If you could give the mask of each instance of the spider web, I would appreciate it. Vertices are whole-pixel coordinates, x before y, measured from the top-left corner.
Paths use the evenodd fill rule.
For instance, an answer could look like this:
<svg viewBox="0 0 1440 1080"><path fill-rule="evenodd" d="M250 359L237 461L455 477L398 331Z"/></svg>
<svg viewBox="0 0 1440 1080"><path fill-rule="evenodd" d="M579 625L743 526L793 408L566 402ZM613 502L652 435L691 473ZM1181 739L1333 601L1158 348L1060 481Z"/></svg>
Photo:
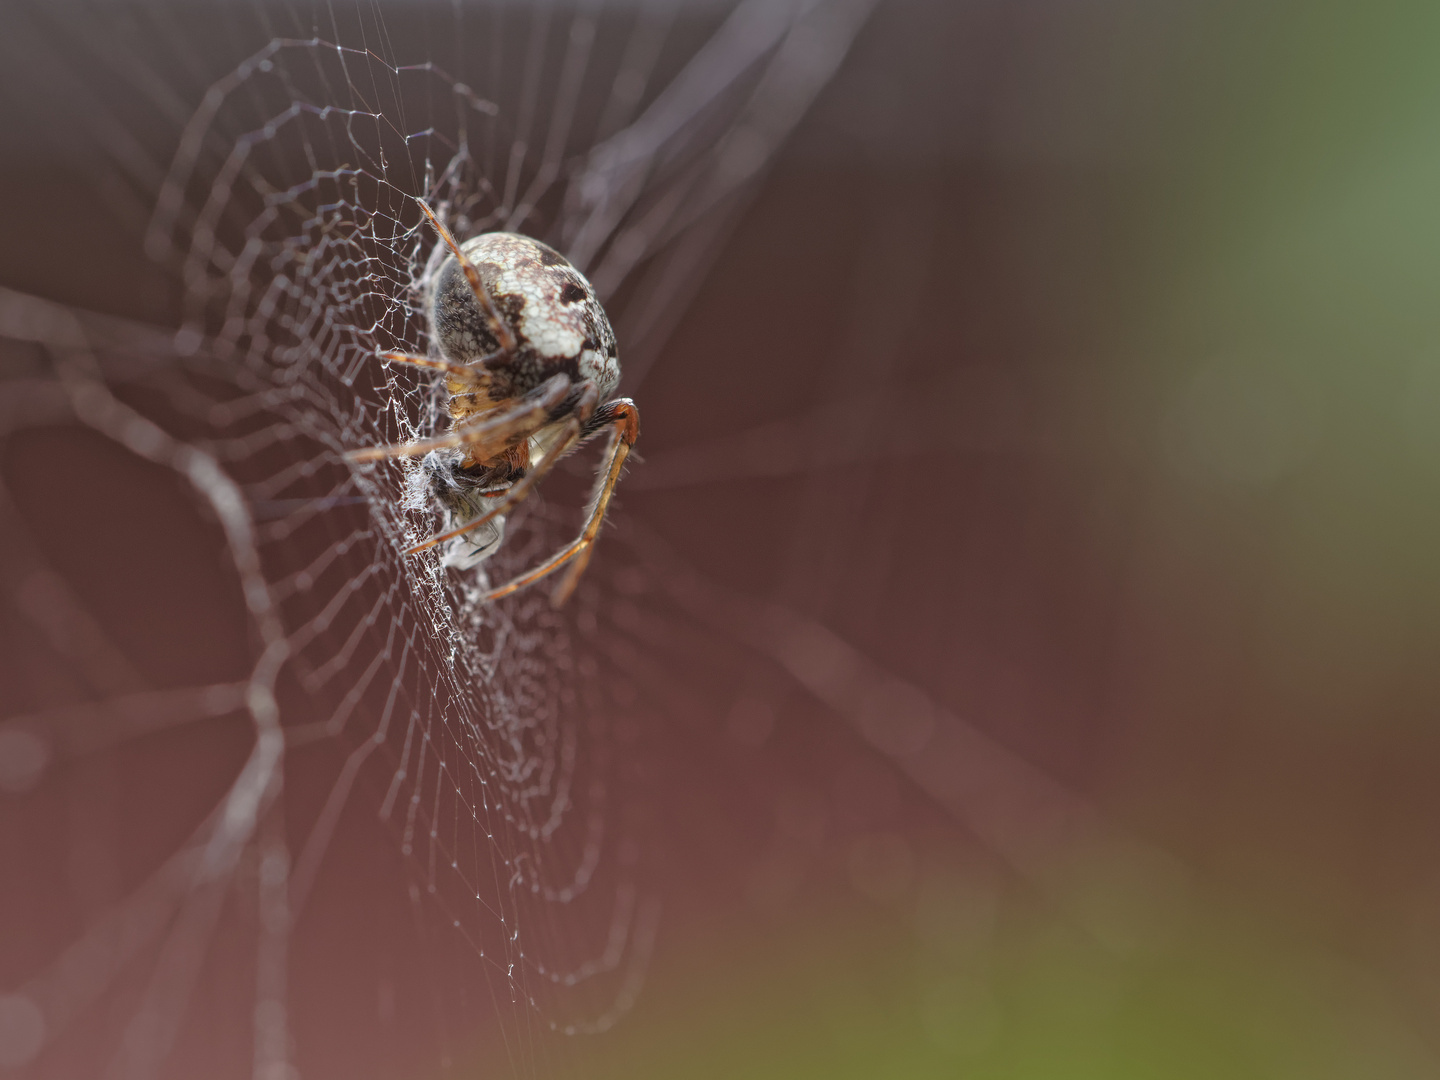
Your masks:
<svg viewBox="0 0 1440 1080"><path fill-rule="evenodd" d="M477 604L480 580L400 553L437 524L413 461L348 469L342 451L441 430L444 404L431 380L377 364L377 350L427 351L424 287L443 254L415 202L424 197L461 238L493 227L523 231L554 243L591 276L618 327L628 390L638 382L749 188L841 60L869 10L869 0L605 5L577 4L227 8L224 40L160 8L15 14L37 65L55 40L105 60L76 109L104 160L90 164L108 205L172 284L173 330L135 319L92 316L20 293L0 293L3 323L22 375L10 382L3 426L14 448L43 426L80 423L108 462L125 456L180 478L226 554L227 577L249 631L233 678L157 684L126 660L115 629L65 577L55 535L19 493L6 499L7 592L39 664L66 671L62 690L26 692L32 704L0 731L7 789L29 790L50 765L192 728L240 733L234 767L151 864L2 999L7 1064L66 1068L68 1045L94 1043L111 1076L149 1076L166 1069L221 927L248 911L247 1055L256 1076L290 1076L299 1040L288 976L297 933L348 809L367 800L406 878L405 891L435 980L442 1047L487 1030L485 1060L517 1076L561 1069L550 1036L606 1030L637 999L661 912L645 876L650 847L641 785L625 762L643 709L594 648L606 574L593 571L570 609L557 615L538 591L494 607ZM559 498L521 514L490 573L501 578L543 557L577 522ZM162 643L200 632L180 625L155 632Z"/></svg>

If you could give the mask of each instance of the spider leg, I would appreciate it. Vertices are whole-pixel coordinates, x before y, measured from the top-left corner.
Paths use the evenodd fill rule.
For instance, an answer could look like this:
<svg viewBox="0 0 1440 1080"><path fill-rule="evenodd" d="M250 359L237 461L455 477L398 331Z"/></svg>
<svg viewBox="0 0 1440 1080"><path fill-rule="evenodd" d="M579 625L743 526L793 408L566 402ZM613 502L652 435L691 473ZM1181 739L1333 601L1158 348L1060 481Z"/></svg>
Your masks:
<svg viewBox="0 0 1440 1080"><path fill-rule="evenodd" d="M639 429L638 410L631 399L615 399L598 408L591 420L591 425L612 425L609 460L597 476L597 488L586 524L576 539L538 566L511 581L484 594L482 600L494 600L517 591L549 575L569 563L569 567L563 579L552 594L552 605L558 607L564 604L574 590L589 561L611 497L625 460L638 437Z"/></svg>
<svg viewBox="0 0 1440 1080"><path fill-rule="evenodd" d="M563 433L545 457L507 491L497 504L482 515L446 532L434 535L406 551L406 555L415 554L452 539L479 527L523 501L538 481L552 469L556 463L580 441L584 423L589 420L598 398L598 391L593 382L587 381L574 413L566 419Z"/></svg>
<svg viewBox="0 0 1440 1080"><path fill-rule="evenodd" d="M375 355L383 360L393 363L400 363L444 372L448 375L469 382L481 383L485 381L489 373L479 366L464 365L415 355L393 352L380 352Z"/></svg>
<svg viewBox="0 0 1440 1080"><path fill-rule="evenodd" d="M368 462L393 457L419 456L437 449L462 446L470 448L471 455L482 459L492 457L551 421L551 412L565 399L571 388L569 377L562 373L553 376L534 390L474 422L457 427L443 435L411 442L349 451L344 456L349 462Z"/></svg>
<svg viewBox="0 0 1440 1080"><path fill-rule="evenodd" d="M509 326L501 317L476 268L463 253L460 246L448 229L438 218L423 199L416 197L416 201L441 239L450 249L457 261L486 318L489 329L499 344L502 352L508 354L513 353L517 345L514 334Z"/></svg>

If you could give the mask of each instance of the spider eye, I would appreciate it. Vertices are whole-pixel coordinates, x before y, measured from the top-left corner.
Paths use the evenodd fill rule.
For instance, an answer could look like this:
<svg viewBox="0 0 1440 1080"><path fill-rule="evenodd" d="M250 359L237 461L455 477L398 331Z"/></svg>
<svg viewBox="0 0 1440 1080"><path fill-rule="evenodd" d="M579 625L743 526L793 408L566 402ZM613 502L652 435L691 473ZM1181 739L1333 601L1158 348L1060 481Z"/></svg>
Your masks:
<svg viewBox="0 0 1440 1080"><path fill-rule="evenodd" d="M586 292L582 287L573 282L567 282L563 287L560 293L560 300L565 303L570 304L581 302L586 299Z"/></svg>

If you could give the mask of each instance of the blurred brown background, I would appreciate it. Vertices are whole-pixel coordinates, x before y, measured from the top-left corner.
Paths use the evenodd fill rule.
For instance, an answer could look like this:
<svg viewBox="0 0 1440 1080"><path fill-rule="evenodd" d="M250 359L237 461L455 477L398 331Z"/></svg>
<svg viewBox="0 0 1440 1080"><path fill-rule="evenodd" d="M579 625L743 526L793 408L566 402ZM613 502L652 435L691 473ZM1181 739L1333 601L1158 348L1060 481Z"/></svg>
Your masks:
<svg viewBox="0 0 1440 1080"><path fill-rule="evenodd" d="M1355 11L1094 3L881 4L837 78L776 163L634 393L645 432L571 633L604 716L616 812L643 842L640 882L662 911L639 999L609 1032L555 1037L440 935L441 916L417 917L395 823L376 822L394 762L363 767L289 944L292 1058L301 1076L1433 1076L1440 964L1436 703L1436 386L1434 131L1433 14L1402 6ZM255 641L218 530L171 475L64 420L6 437L4 711L21 716L123 692L242 679ZM0 800L0 994L27 979L182 842L250 752L248 727L233 715L68 759ZM3 286L162 326L175 315L174 286L142 259L133 225L100 196L89 149L62 154L40 132L105 89L103 70L7 109ZM163 1076L240 1076L251 1068L255 914L225 900ZM99 1076L146 981L137 964L19 1076ZM297 852L358 736L299 747L287 761L284 807ZM604 911L546 922L537 951L603 939ZM5 341L10 400L47 365L37 345ZM205 71L223 16L192 10L181 25ZM41 11L26 11L30 36L60 53L81 31ZM100 630L54 616L57 589L84 599ZM582 481L557 476L551 506Z"/></svg>

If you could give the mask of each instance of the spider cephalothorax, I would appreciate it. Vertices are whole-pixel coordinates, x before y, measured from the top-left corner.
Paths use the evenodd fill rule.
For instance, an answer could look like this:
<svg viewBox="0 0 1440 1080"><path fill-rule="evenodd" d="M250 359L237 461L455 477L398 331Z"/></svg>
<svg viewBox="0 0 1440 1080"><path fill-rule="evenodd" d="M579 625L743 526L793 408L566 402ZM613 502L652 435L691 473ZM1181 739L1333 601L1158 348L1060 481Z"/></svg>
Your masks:
<svg viewBox="0 0 1440 1080"><path fill-rule="evenodd" d="M559 605L569 596L586 564L624 461L638 434L638 410L630 399L609 399L620 379L615 337L604 311L587 279L552 248L514 233L487 233L458 245L426 205L420 204L450 251L437 273L429 295L431 342L441 359L384 352L385 359L443 371L448 392L449 433L410 443L352 451L347 455L353 462L422 454L429 490L447 511L450 527L406 552L415 553L463 536L462 549L447 556L449 566L471 567L496 551L503 536L503 517L566 452L607 429L613 434L589 518L580 536L537 568L487 593L486 599L506 595L570 564L552 599Z"/></svg>

